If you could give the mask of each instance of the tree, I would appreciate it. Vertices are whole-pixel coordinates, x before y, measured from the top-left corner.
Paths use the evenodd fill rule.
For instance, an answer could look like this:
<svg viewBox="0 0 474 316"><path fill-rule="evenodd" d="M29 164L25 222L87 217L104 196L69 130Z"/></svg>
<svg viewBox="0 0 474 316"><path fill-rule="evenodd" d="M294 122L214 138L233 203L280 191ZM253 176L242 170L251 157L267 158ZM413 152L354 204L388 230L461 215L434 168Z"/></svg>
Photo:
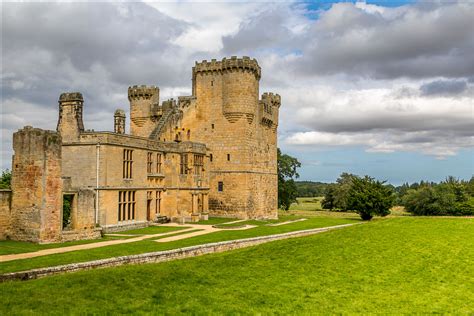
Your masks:
<svg viewBox="0 0 474 316"><path fill-rule="evenodd" d="M385 181L381 182L369 176L365 176L364 178L352 177L352 184L347 195L347 207L352 210L356 211L360 215L363 220L370 220L374 215L383 216L390 214L390 209L393 205L394 197L392 189L388 186L384 185Z"/></svg>
<svg viewBox="0 0 474 316"><path fill-rule="evenodd" d="M10 189L11 187L11 171L7 169L3 171L2 170L2 174L0 178L0 189Z"/></svg>
<svg viewBox="0 0 474 316"><path fill-rule="evenodd" d="M349 173L343 172L336 181L337 183L336 189L334 193L334 207L339 209L345 211L349 210L347 198L348 198L348 193L352 186L354 178L357 178L357 176Z"/></svg>
<svg viewBox="0 0 474 316"><path fill-rule="evenodd" d="M335 196L337 188L335 184L332 184L327 187L326 192L324 196L324 198L321 202L321 205L323 209L327 209L332 210L335 208Z"/></svg>
<svg viewBox="0 0 474 316"><path fill-rule="evenodd" d="M281 154L279 147L277 150L277 158L278 180L278 207L283 209L288 210L292 202L296 202L297 192L297 188L293 178L298 178L297 168L301 167L300 163L297 159L286 154Z"/></svg>

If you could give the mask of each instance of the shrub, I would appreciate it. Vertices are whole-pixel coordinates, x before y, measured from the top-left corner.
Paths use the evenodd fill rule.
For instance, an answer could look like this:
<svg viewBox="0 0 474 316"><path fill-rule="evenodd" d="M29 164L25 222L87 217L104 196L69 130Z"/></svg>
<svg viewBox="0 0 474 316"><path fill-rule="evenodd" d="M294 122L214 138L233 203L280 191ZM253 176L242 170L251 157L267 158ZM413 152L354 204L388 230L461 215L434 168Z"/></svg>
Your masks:
<svg viewBox="0 0 474 316"><path fill-rule="evenodd" d="M367 176L363 178L354 177L352 180L352 185L347 195L347 204L348 208L357 212L363 220L370 220L374 215L385 216L390 214L390 209L393 205L394 199L393 190L389 187L384 185L384 183Z"/></svg>

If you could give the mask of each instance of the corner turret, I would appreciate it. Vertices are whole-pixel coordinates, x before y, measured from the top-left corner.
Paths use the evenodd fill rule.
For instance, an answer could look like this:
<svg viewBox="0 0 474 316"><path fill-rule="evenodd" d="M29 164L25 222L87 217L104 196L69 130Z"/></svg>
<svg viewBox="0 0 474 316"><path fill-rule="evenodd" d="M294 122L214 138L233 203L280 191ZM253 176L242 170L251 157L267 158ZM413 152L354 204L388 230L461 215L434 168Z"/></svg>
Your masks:
<svg viewBox="0 0 474 316"><path fill-rule="evenodd" d="M130 134L132 135L144 137L149 137L155 127L154 108L159 105L159 88L155 86L148 86L144 85L138 86L136 85L128 88L128 98L130 102Z"/></svg>

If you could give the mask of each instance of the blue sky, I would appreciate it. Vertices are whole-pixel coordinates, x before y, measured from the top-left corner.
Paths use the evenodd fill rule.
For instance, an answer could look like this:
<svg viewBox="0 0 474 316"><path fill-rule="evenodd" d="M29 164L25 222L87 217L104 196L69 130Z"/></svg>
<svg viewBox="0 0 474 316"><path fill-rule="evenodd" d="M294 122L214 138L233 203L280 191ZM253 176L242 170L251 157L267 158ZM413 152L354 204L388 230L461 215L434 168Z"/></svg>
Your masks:
<svg viewBox="0 0 474 316"><path fill-rule="evenodd" d="M235 55L256 57L262 69L260 92L276 92L282 96L279 130L279 147L302 161L301 180L333 181L343 172L367 174L394 184L423 180L438 181L450 175L469 180L474 170L473 146L474 134L474 2L369 1L365 2L259 2L151 3L135 2L7 3L2 6L2 45L1 168L11 168L11 133L25 125L55 130L57 117L57 97L64 91L81 91L85 97L84 115L86 128L111 131L113 111L119 107L128 112L127 87L136 84L154 84L160 87L161 100L191 93L190 74L194 61Z"/></svg>

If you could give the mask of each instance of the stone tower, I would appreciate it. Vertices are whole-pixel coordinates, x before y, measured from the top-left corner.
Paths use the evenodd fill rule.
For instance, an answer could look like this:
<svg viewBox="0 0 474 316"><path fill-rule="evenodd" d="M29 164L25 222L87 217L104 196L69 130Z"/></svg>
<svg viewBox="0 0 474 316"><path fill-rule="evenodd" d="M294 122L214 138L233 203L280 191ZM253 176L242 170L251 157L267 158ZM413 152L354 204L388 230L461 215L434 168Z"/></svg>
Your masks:
<svg viewBox="0 0 474 316"><path fill-rule="evenodd" d="M12 208L11 228L9 234L11 239L23 241L42 242L52 242L60 240L62 227L62 190L61 167L61 137L59 133L51 131L47 131L30 127L26 127L13 134L13 145L14 153L12 167Z"/></svg>
<svg viewBox="0 0 474 316"><path fill-rule="evenodd" d="M114 132L120 134L125 134L125 124L126 116L124 111L120 109L117 109L114 114Z"/></svg>
<svg viewBox="0 0 474 316"><path fill-rule="evenodd" d="M192 117L193 122L187 122L193 131L193 140L205 143L210 150L210 184L209 207L211 212L223 215L258 218L273 218L277 216L277 191L276 132L280 99L279 95L264 94L259 101L259 84L261 69L255 59L234 57L220 61L213 60L196 63L193 69L193 94L196 98L196 115Z"/></svg>
<svg viewBox="0 0 474 316"><path fill-rule="evenodd" d="M61 135L64 142L68 142L77 140L79 138L79 134L84 131L83 119L82 115L83 111L83 97L81 93L77 92L71 93L61 93L58 103L59 103L59 117L57 126L57 130Z"/></svg>
<svg viewBox="0 0 474 316"><path fill-rule="evenodd" d="M128 98L130 102L130 134L132 135L144 137L149 137L156 126L156 121L154 113L154 108L159 106L159 88L155 86L148 86L142 85L140 86L133 86L128 88Z"/></svg>

